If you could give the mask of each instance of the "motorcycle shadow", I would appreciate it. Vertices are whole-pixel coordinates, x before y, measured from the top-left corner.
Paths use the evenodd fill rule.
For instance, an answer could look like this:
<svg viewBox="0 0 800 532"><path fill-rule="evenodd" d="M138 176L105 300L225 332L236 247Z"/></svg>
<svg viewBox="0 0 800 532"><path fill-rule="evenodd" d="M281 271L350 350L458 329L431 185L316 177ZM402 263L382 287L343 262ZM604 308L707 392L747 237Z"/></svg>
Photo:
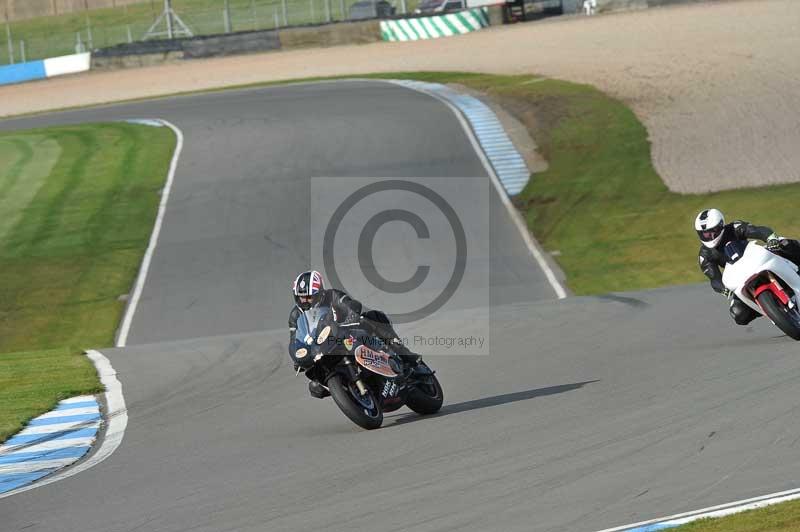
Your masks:
<svg viewBox="0 0 800 532"><path fill-rule="evenodd" d="M406 412L391 417L387 416L386 419L394 422L383 427L385 429L393 426L466 412L528 400L540 397L559 394L582 388L586 385L599 382L599 380L594 380L553 386L493 396L457 403L444 405L436 414L422 416L412 412Z"/></svg>

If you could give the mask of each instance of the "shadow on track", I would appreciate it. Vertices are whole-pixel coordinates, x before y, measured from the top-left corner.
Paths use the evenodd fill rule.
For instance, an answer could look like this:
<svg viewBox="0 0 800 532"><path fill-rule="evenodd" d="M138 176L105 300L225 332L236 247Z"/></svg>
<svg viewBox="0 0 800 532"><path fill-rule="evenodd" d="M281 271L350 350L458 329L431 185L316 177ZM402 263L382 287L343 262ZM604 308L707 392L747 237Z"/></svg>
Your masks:
<svg viewBox="0 0 800 532"><path fill-rule="evenodd" d="M598 379L589 381L553 386L487 397L464 402L444 405L438 413L426 416L421 416L415 413L405 413L392 418L394 423L383 428L387 428L395 425L402 424L454 414L512 403L540 397L568 392L599 381Z"/></svg>

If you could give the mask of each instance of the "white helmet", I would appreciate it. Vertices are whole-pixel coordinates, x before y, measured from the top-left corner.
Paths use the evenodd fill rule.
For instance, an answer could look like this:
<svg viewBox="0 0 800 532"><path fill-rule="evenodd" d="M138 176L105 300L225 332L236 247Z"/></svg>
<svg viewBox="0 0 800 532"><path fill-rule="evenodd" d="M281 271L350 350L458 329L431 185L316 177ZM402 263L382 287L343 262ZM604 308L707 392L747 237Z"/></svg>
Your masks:
<svg viewBox="0 0 800 532"><path fill-rule="evenodd" d="M709 248L714 248L722 238L725 222L722 212L716 209L708 209L700 212L695 220L695 229L703 245Z"/></svg>

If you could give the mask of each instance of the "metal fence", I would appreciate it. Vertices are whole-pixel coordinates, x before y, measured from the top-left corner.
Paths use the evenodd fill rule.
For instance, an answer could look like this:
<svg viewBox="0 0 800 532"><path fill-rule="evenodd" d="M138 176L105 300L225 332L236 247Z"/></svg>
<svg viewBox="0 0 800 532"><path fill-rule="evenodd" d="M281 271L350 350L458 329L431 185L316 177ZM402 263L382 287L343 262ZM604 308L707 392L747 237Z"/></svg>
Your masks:
<svg viewBox="0 0 800 532"><path fill-rule="evenodd" d="M146 0L140 3L108 9L88 10L61 15L14 21L5 21L4 45L0 45L0 65L58 56L110 46L122 43L143 40L150 30L151 35L161 32L164 39L167 31L167 18L161 17L165 8L165 0ZM184 26L194 35L207 35L349 20L351 7L357 0L171 0L171 6L177 16L171 19L177 37ZM388 0L398 14L415 9L419 0Z"/></svg>

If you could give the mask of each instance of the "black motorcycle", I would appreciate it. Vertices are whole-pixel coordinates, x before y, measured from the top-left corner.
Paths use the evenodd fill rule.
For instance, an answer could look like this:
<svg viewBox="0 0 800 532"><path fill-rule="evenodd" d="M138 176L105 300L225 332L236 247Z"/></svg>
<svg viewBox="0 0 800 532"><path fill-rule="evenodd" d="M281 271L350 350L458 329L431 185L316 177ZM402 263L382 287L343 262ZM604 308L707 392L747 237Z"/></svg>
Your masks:
<svg viewBox="0 0 800 532"><path fill-rule="evenodd" d="M333 313L329 307L315 307L302 313L297 322L296 339L289 352L300 371L306 371L309 376L327 386L336 404L350 420L365 429L375 429L381 426L384 413L394 411L405 405L415 412L424 415L434 414L440 410L443 402L443 390L434 372L423 361L410 368L384 341L357 325L341 325L336 323Z"/></svg>

